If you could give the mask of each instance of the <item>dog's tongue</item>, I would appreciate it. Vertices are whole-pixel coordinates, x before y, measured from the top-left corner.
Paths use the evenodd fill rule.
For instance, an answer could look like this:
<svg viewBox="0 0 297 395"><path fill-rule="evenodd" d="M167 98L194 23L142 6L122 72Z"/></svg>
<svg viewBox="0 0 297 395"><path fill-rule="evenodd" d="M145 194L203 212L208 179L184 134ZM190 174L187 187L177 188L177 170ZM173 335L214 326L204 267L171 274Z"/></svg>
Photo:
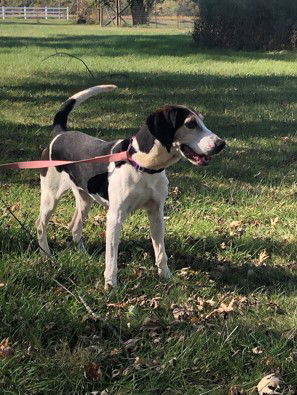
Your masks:
<svg viewBox="0 0 297 395"><path fill-rule="evenodd" d="M195 162L196 165L203 165L211 158L205 155L200 155L198 154L188 146L184 145L183 147L183 151L186 156L190 159Z"/></svg>

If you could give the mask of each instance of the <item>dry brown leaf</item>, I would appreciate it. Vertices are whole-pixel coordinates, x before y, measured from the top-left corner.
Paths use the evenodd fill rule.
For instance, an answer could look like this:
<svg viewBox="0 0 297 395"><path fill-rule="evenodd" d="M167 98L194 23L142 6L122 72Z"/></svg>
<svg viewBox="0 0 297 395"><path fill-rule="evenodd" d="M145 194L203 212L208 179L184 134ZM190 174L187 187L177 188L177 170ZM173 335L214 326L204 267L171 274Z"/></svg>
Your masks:
<svg viewBox="0 0 297 395"><path fill-rule="evenodd" d="M267 366L273 365L274 364L274 360L272 356L269 355L267 356L263 359L264 364Z"/></svg>
<svg viewBox="0 0 297 395"><path fill-rule="evenodd" d="M147 361L142 357L136 357L134 362L134 366L136 370L144 369L144 368L148 367Z"/></svg>
<svg viewBox="0 0 297 395"><path fill-rule="evenodd" d="M244 232L244 230L242 226L242 221L232 221L229 225L230 230L229 232L230 236L234 236L241 237Z"/></svg>
<svg viewBox="0 0 297 395"><path fill-rule="evenodd" d="M144 322L143 320L142 328L150 329L151 330L155 330L159 328L159 322L155 319L153 319L149 317L145 317Z"/></svg>
<svg viewBox="0 0 297 395"><path fill-rule="evenodd" d="M160 306L162 299L162 298L158 296L159 297L155 297L149 300L149 306L154 309L158 308Z"/></svg>
<svg viewBox="0 0 297 395"><path fill-rule="evenodd" d="M133 373L133 367L131 366L129 366L123 370L122 375L125 376L129 375L132 371Z"/></svg>
<svg viewBox="0 0 297 395"><path fill-rule="evenodd" d="M112 378L118 377L121 373L121 370L119 369L115 369L113 370L112 371Z"/></svg>
<svg viewBox="0 0 297 395"><path fill-rule="evenodd" d="M115 348L110 351L110 356L118 355L121 351L117 348Z"/></svg>
<svg viewBox="0 0 297 395"><path fill-rule="evenodd" d="M236 228L241 226L242 225L242 221L233 221L229 224L229 228Z"/></svg>
<svg viewBox="0 0 297 395"><path fill-rule="evenodd" d="M279 217L275 217L274 219L270 219L271 225L274 226L278 223L279 223L279 219L280 221Z"/></svg>
<svg viewBox="0 0 297 395"><path fill-rule="evenodd" d="M101 223L105 221L105 215L99 213L99 215L98 213L95 217L94 215L93 221L95 225L98 225L103 224Z"/></svg>
<svg viewBox="0 0 297 395"><path fill-rule="evenodd" d="M0 359L8 357L11 357L14 353L13 349L12 348L9 343L9 338L5 338L1 341L0 346Z"/></svg>
<svg viewBox="0 0 297 395"><path fill-rule="evenodd" d="M223 315L224 319L227 319L230 314L234 311L234 307L235 299L233 298L229 303L228 305L223 302L221 302L220 306L216 309L213 310L213 311L206 315L205 320L209 320L211 318L215 316Z"/></svg>
<svg viewBox="0 0 297 395"><path fill-rule="evenodd" d="M297 329L293 328L292 329L288 329L283 332L282 335L284 337L289 340L291 340L296 341L297 339Z"/></svg>
<svg viewBox="0 0 297 395"><path fill-rule="evenodd" d="M102 372L100 366L93 362L90 362L84 365L84 376L88 379L94 381L100 381L102 378Z"/></svg>
<svg viewBox="0 0 297 395"><path fill-rule="evenodd" d="M266 376L261 379L257 386L257 388L259 395L275 394L281 394L281 392L279 392L281 381L274 373L273 373Z"/></svg>
<svg viewBox="0 0 297 395"><path fill-rule="evenodd" d="M135 351L139 342L141 339L137 337L136 338L132 338L126 341L124 344L125 349L128 350Z"/></svg>
<svg viewBox="0 0 297 395"><path fill-rule="evenodd" d="M177 186L175 187L174 188L172 192L172 194L177 195L181 194L180 193L180 191L178 187Z"/></svg>
<svg viewBox="0 0 297 395"><path fill-rule="evenodd" d="M185 320L188 316L188 315L184 307L176 304L172 304L171 307L172 313L176 321L181 321Z"/></svg>
<svg viewBox="0 0 297 395"><path fill-rule="evenodd" d="M220 249L225 250L226 248L226 244L227 243L223 242L219 244Z"/></svg>
<svg viewBox="0 0 297 395"><path fill-rule="evenodd" d="M257 260L259 265L263 264L270 258L269 255L268 255L266 250L264 250L260 252Z"/></svg>
<svg viewBox="0 0 297 395"><path fill-rule="evenodd" d="M253 353L256 354L262 354L263 352L263 351L260 347L256 346L258 347L254 347L252 350Z"/></svg>

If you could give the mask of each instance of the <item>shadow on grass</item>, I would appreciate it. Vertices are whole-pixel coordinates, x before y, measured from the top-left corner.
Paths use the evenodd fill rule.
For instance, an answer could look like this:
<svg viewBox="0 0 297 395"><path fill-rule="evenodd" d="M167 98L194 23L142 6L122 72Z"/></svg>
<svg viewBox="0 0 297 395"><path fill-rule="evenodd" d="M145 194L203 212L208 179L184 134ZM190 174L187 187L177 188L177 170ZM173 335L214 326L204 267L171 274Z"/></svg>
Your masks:
<svg viewBox="0 0 297 395"><path fill-rule="evenodd" d="M222 237L194 238L190 237L182 241L169 235L165 240L167 254L169 258L169 265L173 272L182 268L188 267L207 276L214 281L218 290L238 291L244 294L250 294L260 289L264 292L270 293L283 291L289 294L297 291L297 273L290 269L289 264L287 267L268 264L258 265L255 259L249 258L244 259L240 264L227 259L223 261L218 258L219 246L224 240L225 245L230 245L240 253L248 252L251 257L258 256L259 251L264 250L275 257L294 256L294 243L283 243L267 238L237 240L230 237ZM12 232L2 229L0 235L0 246L3 254L12 252L17 253L33 253L38 247L36 238L32 239L24 230L16 230ZM154 253L150 239L146 238L121 240L118 263L120 268L125 268L128 262L138 262L140 251L147 252L153 265L154 259ZM86 242L86 260L89 254L96 259L104 257L105 247L105 240L99 237L97 242ZM67 237L61 246L50 241L51 249L54 255L69 248L69 252L76 251L74 246ZM189 287L197 287L189 282ZM34 237L34 230L30 229L33 237ZM68 281L66 276L63 281ZM88 270L86 266L83 270Z"/></svg>

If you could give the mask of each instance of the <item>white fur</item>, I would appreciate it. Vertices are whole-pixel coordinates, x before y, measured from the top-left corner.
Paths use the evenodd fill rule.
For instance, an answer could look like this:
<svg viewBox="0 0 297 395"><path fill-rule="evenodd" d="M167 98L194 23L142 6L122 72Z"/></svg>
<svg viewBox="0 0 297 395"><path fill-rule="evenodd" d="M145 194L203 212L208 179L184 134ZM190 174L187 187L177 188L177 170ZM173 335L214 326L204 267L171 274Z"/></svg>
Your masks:
<svg viewBox="0 0 297 395"><path fill-rule="evenodd" d="M70 99L75 99L76 101L74 107L75 108L76 107L89 98L98 94L111 91L117 88L117 86L115 85L99 85L87 89L77 93L70 97Z"/></svg>

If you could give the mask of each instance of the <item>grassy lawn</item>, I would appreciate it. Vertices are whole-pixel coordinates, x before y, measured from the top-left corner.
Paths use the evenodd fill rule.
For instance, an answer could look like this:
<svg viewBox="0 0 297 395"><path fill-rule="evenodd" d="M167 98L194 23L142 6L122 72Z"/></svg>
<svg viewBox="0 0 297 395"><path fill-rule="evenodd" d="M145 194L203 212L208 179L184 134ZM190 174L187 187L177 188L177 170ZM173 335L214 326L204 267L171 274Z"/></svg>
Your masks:
<svg viewBox="0 0 297 395"><path fill-rule="evenodd" d="M166 243L173 280L168 283L159 280L155 269L147 219L143 212L134 213L123 226L119 260L119 289L110 293L103 292L105 210L94 204L84 228L88 253L77 252L72 246L66 224L70 221L74 208L72 196L65 194L49 226L49 238L54 255L54 261L43 260L38 253L34 225L39 206L39 177L36 171L1 171L0 176L0 323L0 340L9 338L6 352L0 344L0 392L7 394L84 394L106 390L105 394L227 394L230 387L237 386L252 395L261 377L274 372L283 378L282 394L297 393L297 177L297 82L296 53L238 52L200 50L194 47L189 33L175 30L144 28L104 28L85 26L4 22L0 26L0 98L0 142L1 162L36 159L48 142L53 115L66 98L77 91L102 83L114 83L120 88L110 94L92 99L71 113L69 126L105 139L134 135L150 112L164 103L186 104L204 113L206 126L227 140L228 148L205 169L194 168L189 163L181 162L168 170L170 193L166 206ZM57 56L43 59L57 51L81 57L93 73L94 79L79 60ZM4 204L9 204L10 208L32 234L33 239L9 213ZM94 320L80 298L102 319ZM120 334L120 341L113 332L112 327Z"/></svg>

